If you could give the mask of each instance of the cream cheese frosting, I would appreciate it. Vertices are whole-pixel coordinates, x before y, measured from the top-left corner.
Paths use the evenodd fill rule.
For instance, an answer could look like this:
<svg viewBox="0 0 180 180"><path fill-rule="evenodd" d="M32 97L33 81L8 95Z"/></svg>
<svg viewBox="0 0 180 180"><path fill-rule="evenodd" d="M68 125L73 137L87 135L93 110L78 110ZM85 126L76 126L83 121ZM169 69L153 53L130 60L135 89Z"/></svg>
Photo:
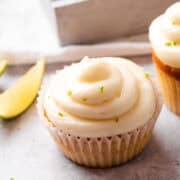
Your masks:
<svg viewBox="0 0 180 180"><path fill-rule="evenodd" d="M45 93L44 102L44 107L47 117L60 129L64 132L79 136L92 137L97 137L110 136L128 132L144 124L151 119L155 111L157 102L154 90L151 81L148 76L143 70L143 69L132 62L121 58L110 58L110 57L90 59L86 57L79 63L73 64L64 68L63 70L57 71Z"/></svg>
<svg viewBox="0 0 180 180"><path fill-rule="evenodd" d="M156 18L151 24L149 30L149 38L151 42L153 50L163 63L170 66L177 68L180 68L180 2L177 2L168 8L165 12L165 13Z"/></svg>

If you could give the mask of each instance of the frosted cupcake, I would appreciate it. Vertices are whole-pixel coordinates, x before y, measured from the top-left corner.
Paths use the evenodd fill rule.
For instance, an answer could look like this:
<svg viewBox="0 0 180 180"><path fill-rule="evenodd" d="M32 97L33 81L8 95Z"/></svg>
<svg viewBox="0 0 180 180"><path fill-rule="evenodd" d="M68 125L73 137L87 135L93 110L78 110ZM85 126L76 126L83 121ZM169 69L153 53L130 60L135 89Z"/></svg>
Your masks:
<svg viewBox="0 0 180 180"><path fill-rule="evenodd" d="M114 165L118 165L126 162L140 153L148 142L161 107L160 102L158 98L157 91L151 78L142 68L130 61L120 58L104 58L90 59L86 57L79 63L66 67L62 70L56 72L48 86L42 89L38 101L38 107L40 115L46 124L51 134L66 157L79 164L91 167L110 167Z"/></svg>
<svg viewBox="0 0 180 180"><path fill-rule="evenodd" d="M179 115L180 115L180 2L178 2L168 8L165 13L155 19L152 23L149 30L149 36L152 46L153 51L152 56L154 61L161 86L163 96L166 104L169 108L172 111Z"/></svg>

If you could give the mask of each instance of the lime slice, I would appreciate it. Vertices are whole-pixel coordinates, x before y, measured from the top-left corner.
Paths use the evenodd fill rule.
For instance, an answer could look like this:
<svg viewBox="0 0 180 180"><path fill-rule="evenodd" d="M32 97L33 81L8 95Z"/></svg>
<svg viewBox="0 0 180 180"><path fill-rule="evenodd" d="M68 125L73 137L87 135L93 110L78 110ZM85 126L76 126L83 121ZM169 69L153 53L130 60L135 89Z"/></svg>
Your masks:
<svg viewBox="0 0 180 180"><path fill-rule="evenodd" d="M36 97L42 81L45 69L45 64L44 60L39 60L41 61L38 61L36 65L35 65L26 73L18 80L8 89L1 94L0 95L0 118L3 119L10 119L16 117L25 111L32 103Z"/></svg>
<svg viewBox="0 0 180 180"><path fill-rule="evenodd" d="M7 60L1 60L0 63L0 76L5 72L6 68L8 63L7 64Z"/></svg>

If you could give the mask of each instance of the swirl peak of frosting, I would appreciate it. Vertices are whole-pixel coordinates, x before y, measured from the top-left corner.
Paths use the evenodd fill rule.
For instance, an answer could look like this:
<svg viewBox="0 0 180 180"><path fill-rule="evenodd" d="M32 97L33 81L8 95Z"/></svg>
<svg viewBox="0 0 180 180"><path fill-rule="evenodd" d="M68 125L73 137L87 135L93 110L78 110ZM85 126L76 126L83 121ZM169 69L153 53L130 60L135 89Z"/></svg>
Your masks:
<svg viewBox="0 0 180 180"><path fill-rule="evenodd" d="M63 130L71 131L76 130L73 133L81 134L83 132L91 136L99 134L104 135L108 132L113 133L117 131L122 131L124 126L128 124L131 129L134 123L136 125L150 119L154 112L156 103L154 92L153 88L149 79L141 68L129 61L119 58L102 58L90 59L86 57L79 63L71 65L56 73L48 89L45 101L45 108L50 119L52 119L55 123L60 125ZM145 96L147 92L149 96ZM131 121L135 121L131 125ZM97 132L93 132L96 128ZM59 113L62 116L58 116ZM135 120L137 117L137 122Z"/></svg>
<svg viewBox="0 0 180 180"><path fill-rule="evenodd" d="M85 82L88 83L100 81L107 79L111 74L112 72L112 70L107 63L99 61L97 62L93 62L93 59L92 62L86 64L88 65L82 69L79 75L79 78L81 82Z"/></svg>
<svg viewBox="0 0 180 180"><path fill-rule="evenodd" d="M168 8L165 12L165 13L155 19L151 24L149 31L149 38L151 42L153 49L157 55L164 63L168 65L176 68L180 68L180 2L177 2Z"/></svg>

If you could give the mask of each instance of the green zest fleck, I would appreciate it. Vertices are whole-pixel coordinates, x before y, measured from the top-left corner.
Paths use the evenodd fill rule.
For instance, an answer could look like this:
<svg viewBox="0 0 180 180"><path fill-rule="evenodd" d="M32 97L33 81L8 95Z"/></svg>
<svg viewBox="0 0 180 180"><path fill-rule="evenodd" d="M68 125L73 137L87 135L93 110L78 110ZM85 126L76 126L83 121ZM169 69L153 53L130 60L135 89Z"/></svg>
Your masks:
<svg viewBox="0 0 180 180"><path fill-rule="evenodd" d="M177 45L176 41L172 41L172 45L175 46Z"/></svg>
<svg viewBox="0 0 180 180"><path fill-rule="evenodd" d="M146 72L144 75L146 79L147 78L148 79L150 75L150 74Z"/></svg>
<svg viewBox="0 0 180 180"><path fill-rule="evenodd" d="M173 21L172 20L172 25L179 26L180 25L179 22Z"/></svg>
<svg viewBox="0 0 180 180"><path fill-rule="evenodd" d="M119 120L119 118L116 118L115 120L116 124Z"/></svg>
<svg viewBox="0 0 180 180"><path fill-rule="evenodd" d="M70 96L72 95L72 91L70 90L69 89L67 93L69 97Z"/></svg>
<svg viewBox="0 0 180 180"><path fill-rule="evenodd" d="M105 99L104 98L103 103L105 103L109 100Z"/></svg>
<svg viewBox="0 0 180 180"><path fill-rule="evenodd" d="M100 88L100 92L103 93L104 91L104 86L101 86Z"/></svg>
<svg viewBox="0 0 180 180"><path fill-rule="evenodd" d="M10 177L10 180L14 180L14 177Z"/></svg>
<svg viewBox="0 0 180 180"><path fill-rule="evenodd" d="M165 45L167 46L171 46L171 42L166 42Z"/></svg>
<svg viewBox="0 0 180 180"><path fill-rule="evenodd" d="M81 100L86 101L87 101L87 98L84 98Z"/></svg>
<svg viewBox="0 0 180 180"><path fill-rule="evenodd" d="M48 96L48 99L52 98L50 97L52 96Z"/></svg>
<svg viewBox="0 0 180 180"><path fill-rule="evenodd" d="M176 46L177 45L176 41L169 41L164 44L167 46Z"/></svg>
<svg viewBox="0 0 180 180"><path fill-rule="evenodd" d="M63 113L59 112L58 115L61 117L63 117Z"/></svg>

